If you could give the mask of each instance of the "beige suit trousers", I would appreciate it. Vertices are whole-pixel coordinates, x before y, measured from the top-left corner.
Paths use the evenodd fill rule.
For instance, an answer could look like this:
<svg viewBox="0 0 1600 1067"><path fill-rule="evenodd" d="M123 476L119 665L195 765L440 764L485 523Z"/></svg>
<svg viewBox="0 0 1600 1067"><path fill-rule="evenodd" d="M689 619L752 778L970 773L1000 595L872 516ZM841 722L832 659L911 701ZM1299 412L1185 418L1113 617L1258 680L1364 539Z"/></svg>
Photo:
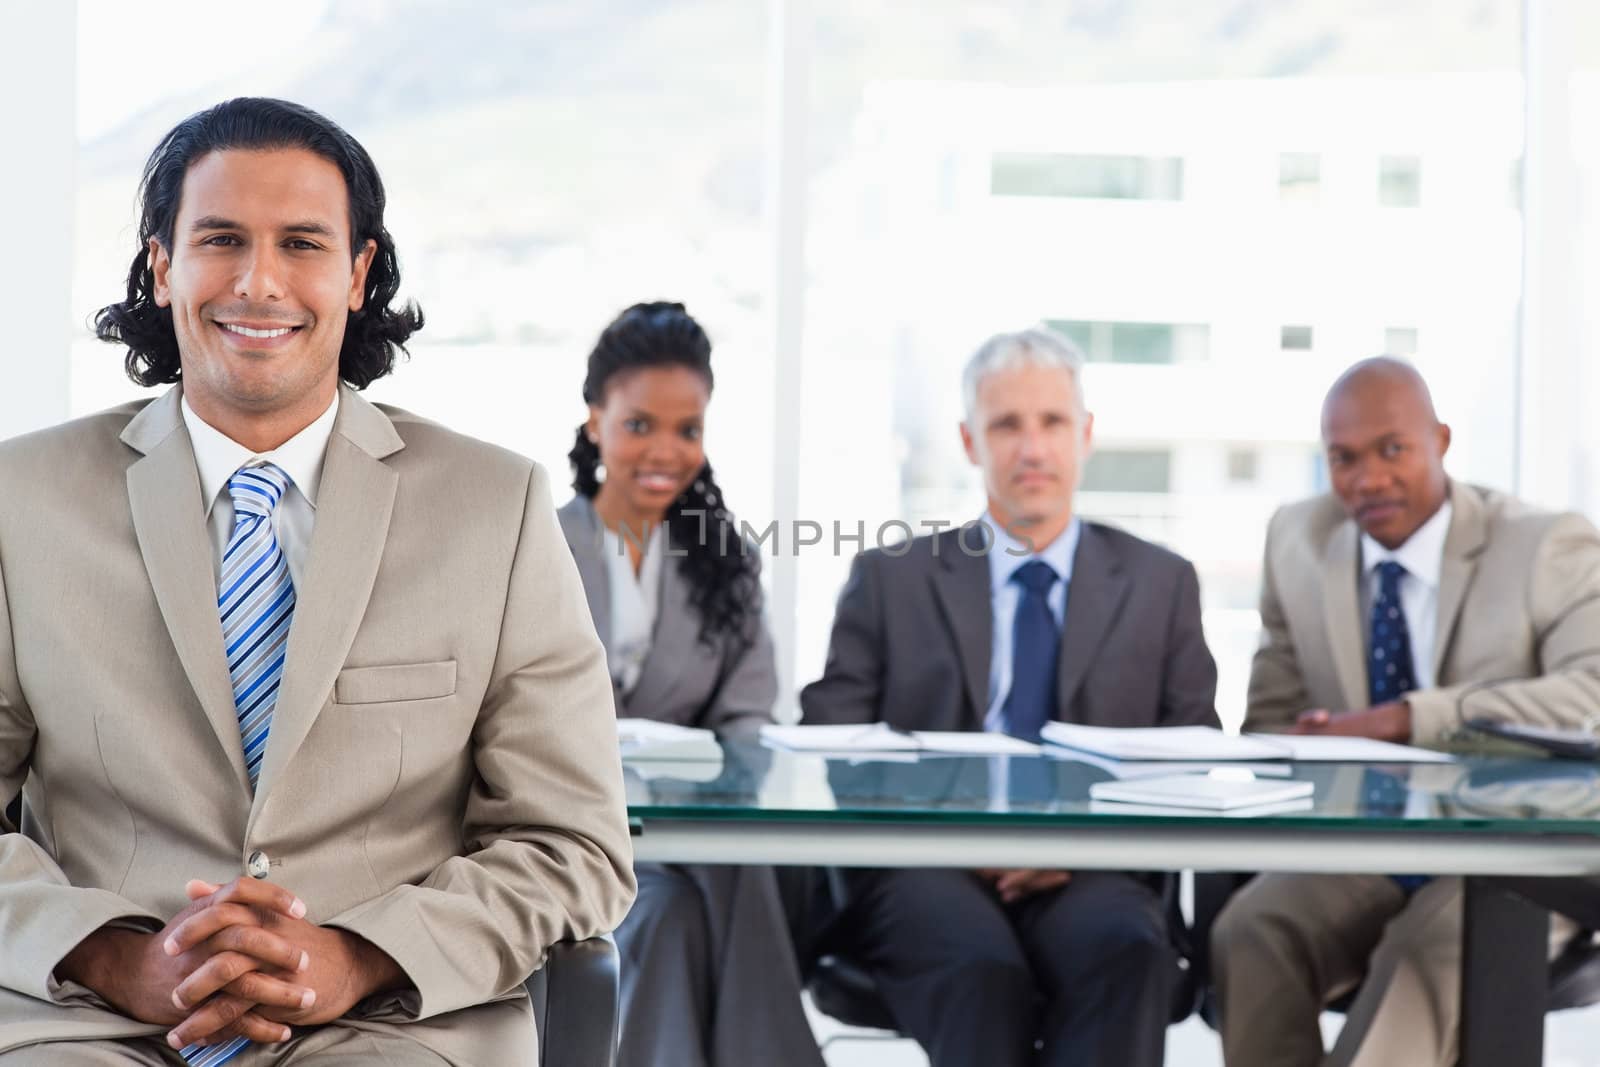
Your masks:
<svg viewBox="0 0 1600 1067"><path fill-rule="evenodd" d="M1264 874L1251 881L1230 900L1212 932L1213 968L1220 1002L1225 1060L1232 1067L1450 1067L1456 1062L1463 886L1459 878L1435 878L1408 898L1390 877L1379 875ZM1325 1006L1360 986L1332 1052L1325 1052L1318 1020Z"/></svg>

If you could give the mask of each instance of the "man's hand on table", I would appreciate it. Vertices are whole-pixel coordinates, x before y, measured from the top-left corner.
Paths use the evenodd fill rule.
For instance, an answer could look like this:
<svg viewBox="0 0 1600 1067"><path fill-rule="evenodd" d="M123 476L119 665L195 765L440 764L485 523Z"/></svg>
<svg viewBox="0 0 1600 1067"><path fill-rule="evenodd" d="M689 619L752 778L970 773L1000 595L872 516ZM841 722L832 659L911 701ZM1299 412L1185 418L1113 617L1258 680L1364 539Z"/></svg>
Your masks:
<svg viewBox="0 0 1600 1067"><path fill-rule="evenodd" d="M262 931L293 947L306 963L296 974L239 969L239 961L214 956L195 970L175 989L174 997L189 1013L168 1037L175 1048L196 1041L216 1043L250 1031L239 1027L232 1001L253 999L257 1006L251 1012L273 1025L318 1025L340 1019L359 1002L376 993L400 987L405 975L391 957L361 937L343 930L306 922L303 907L298 914L276 910L259 914ZM172 933L167 951L186 952L235 927L236 913L225 907L205 906ZM250 879L242 879L223 887L195 880L185 890L198 905L225 898L230 889ZM273 990L267 983L289 980L309 995L291 1002L275 996L268 1000L256 998L256 989Z"/></svg>
<svg viewBox="0 0 1600 1067"><path fill-rule="evenodd" d="M1337 712L1325 709L1313 709L1301 713L1290 733L1358 736L1399 743L1409 743L1412 738L1411 708L1404 700L1375 705L1365 709Z"/></svg>
<svg viewBox="0 0 1600 1067"><path fill-rule="evenodd" d="M1067 883L1071 877L1070 872L1054 870L1016 869L979 869L976 873L993 887L1003 903L1011 904L1037 893L1059 888Z"/></svg>
<svg viewBox="0 0 1600 1067"><path fill-rule="evenodd" d="M168 1026L182 1024L192 1013L175 999L175 991L196 971L215 964L235 968L248 995L230 992L216 999L215 1012L228 1015L232 1032L266 1044L288 1038L288 1028L259 1014L269 1006L299 1006L312 991L299 976L308 961L304 950L264 926L263 917L274 914L292 920L305 913L305 905L279 886L243 878L222 892L195 901L176 915L161 931L153 934L104 926L80 942L56 967L56 976L93 990L119 1012L140 1021ZM167 944L183 928L196 932L206 927L194 924L209 913L210 932L174 953Z"/></svg>
<svg viewBox="0 0 1600 1067"><path fill-rule="evenodd" d="M279 885L242 877L224 886L193 880L185 887L192 903L155 935L105 926L91 934L56 967L57 977L91 988L122 1014L143 1021L172 1027L167 1040L176 1049L192 1043L216 1044L240 1035L260 1044L289 1040L291 1025L315 1025L339 1019L363 998L401 985L404 974L389 956L355 934L306 922L304 904Z"/></svg>

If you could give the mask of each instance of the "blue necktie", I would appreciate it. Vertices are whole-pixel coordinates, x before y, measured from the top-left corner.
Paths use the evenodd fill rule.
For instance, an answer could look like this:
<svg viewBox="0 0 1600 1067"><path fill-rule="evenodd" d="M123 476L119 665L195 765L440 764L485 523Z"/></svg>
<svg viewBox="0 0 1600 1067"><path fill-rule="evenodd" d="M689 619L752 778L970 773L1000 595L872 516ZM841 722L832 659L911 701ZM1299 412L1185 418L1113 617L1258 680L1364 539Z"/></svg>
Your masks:
<svg viewBox="0 0 1600 1067"><path fill-rule="evenodd" d="M1410 637L1399 594L1400 577L1407 573L1401 564L1390 560L1378 564L1379 590L1373 601L1369 630L1369 652L1368 665L1369 701L1373 705L1394 701L1416 688Z"/></svg>
<svg viewBox="0 0 1600 1067"><path fill-rule="evenodd" d="M1411 642L1399 594L1400 578L1407 573L1401 564L1390 559L1377 565L1379 588L1373 600L1369 629L1368 674L1370 704L1375 705L1394 701L1416 688ZM1402 814L1406 790L1402 782L1389 773L1369 769L1364 776L1363 788L1364 798L1380 811L1387 809L1394 814ZM1427 876L1397 875L1392 878L1408 895L1428 881Z"/></svg>
<svg viewBox="0 0 1600 1067"><path fill-rule="evenodd" d="M1016 610L1013 626L1011 685L1002 709L1002 720L1008 733L1024 740L1038 741L1043 726L1053 718L1056 699L1055 693L1060 641L1059 630L1046 598L1059 577L1049 564L1033 559L1016 569L1009 579L1021 586L1022 594Z"/></svg>
<svg viewBox="0 0 1600 1067"><path fill-rule="evenodd" d="M289 477L273 464L242 468L227 482L236 521L223 555L218 607L248 776L252 790L257 786L285 660L285 651L296 599L287 563L273 527L272 516L288 487ZM189 1045L179 1052L193 1067L214 1067L232 1059L251 1043L241 1036L212 1046Z"/></svg>

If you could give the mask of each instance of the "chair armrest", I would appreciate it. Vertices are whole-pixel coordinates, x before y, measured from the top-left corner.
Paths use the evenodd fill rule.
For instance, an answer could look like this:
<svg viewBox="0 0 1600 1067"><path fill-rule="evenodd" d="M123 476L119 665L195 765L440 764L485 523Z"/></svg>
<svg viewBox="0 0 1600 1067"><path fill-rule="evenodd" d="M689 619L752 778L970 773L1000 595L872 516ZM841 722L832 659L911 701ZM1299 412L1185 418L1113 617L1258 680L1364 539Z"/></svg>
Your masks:
<svg viewBox="0 0 1600 1067"><path fill-rule="evenodd" d="M609 936L579 941L562 941L551 946L543 966L528 979L526 985L532 1004L538 1035L539 1067L613 1067L619 1034L619 966L617 949Z"/></svg>

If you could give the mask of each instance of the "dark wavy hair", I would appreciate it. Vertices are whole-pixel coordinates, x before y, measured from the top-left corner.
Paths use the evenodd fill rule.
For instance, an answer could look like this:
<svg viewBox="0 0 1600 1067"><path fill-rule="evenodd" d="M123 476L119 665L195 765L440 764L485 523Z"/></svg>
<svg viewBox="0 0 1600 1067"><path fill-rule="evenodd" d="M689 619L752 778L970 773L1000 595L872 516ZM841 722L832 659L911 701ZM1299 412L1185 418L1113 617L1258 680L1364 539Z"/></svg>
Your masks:
<svg viewBox="0 0 1600 1067"><path fill-rule="evenodd" d="M753 642L759 622L759 558L747 548L710 466L706 462L689 487L668 507L664 520L670 546L682 553L677 566L691 589L690 600L700 618L699 640L710 645L721 634L742 646ZM711 342L704 330L680 303L654 302L636 304L624 310L604 329L589 357L582 398L591 405L603 405L607 384L617 375L642 368L682 366L702 375L709 391L715 384L710 364ZM602 484L597 474L601 465L599 449L580 424L570 456L574 491L592 500Z"/></svg>
<svg viewBox="0 0 1600 1067"><path fill-rule="evenodd" d="M399 289L400 273L394 241L384 225L385 190L373 160L359 142L332 121L301 105L268 98L235 98L186 118L163 138L145 164L139 190L141 204L138 247L129 271L126 300L102 308L93 318L98 339L128 347L124 366L131 380L144 387L180 381L181 365L171 309L156 305L148 242L153 237L170 251L185 177L190 166L209 152L225 150L305 149L333 163L342 172L348 194L352 253L357 255L370 239L377 248L366 279L363 307L349 315L339 359L339 377L358 390L392 371L396 352L425 322L420 308L413 302L391 308Z"/></svg>

